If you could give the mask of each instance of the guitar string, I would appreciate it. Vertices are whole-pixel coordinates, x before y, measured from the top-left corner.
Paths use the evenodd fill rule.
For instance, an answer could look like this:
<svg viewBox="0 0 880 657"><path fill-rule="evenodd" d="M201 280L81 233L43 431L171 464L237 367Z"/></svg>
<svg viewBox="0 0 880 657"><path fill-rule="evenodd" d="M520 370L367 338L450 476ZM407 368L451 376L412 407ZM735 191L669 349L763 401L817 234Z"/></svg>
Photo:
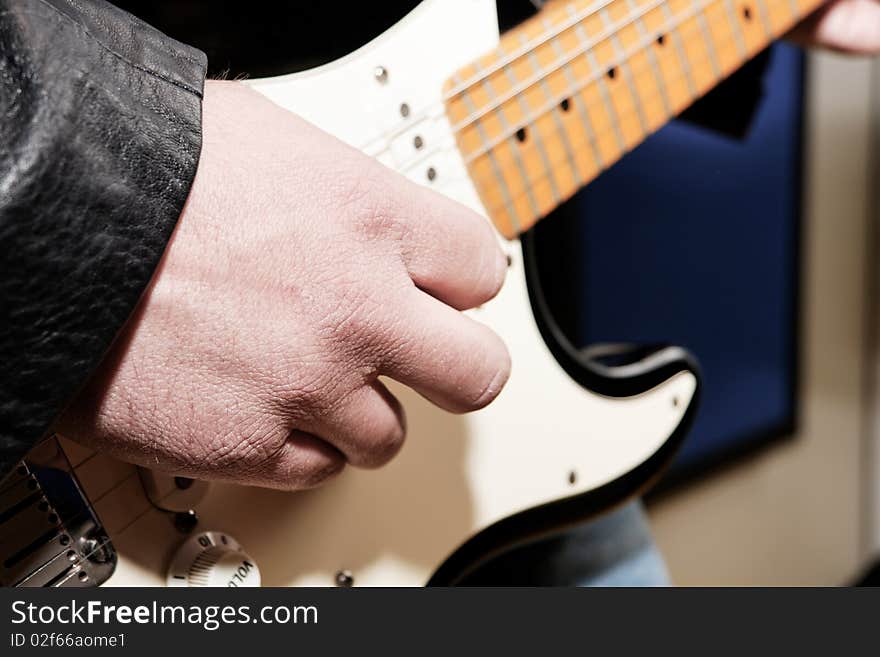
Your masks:
<svg viewBox="0 0 880 657"><path fill-rule="evenodd" d="M434 101L425 107L416 111L406 123L389 129L382 134L363 145L359 148L365 151L369 150L372 143L379 139L387 142L392 140L411 126L429 118L433 115L445 115L445 102L462 92L460 91L451 96L442 94L440 100ZM596 11L590 14L576 14L569 17L572 23L563 29L547 34L547 39L543 39L540 43L530 42L530 46L534 45L516 57L511 57L502 65L489 67L480 71L491 71L491 72L472 77L467 88L473 87L476 83L485 81L493 74L522 57L527 55L543 43L557 37L569 29L578 27L583 21L597 13L610 4L610 2L604 2L596 6ZM606 29L607 35L603 34L604 38L588 43L589 49L613 35L614 25ZM656 2L645 13L652 11L669 0L664 0L660 2ZM387 146L381 151L387 150Z"/></svg>
<svg viewBox="0 0 880 657"><path fill-rule="evenodd" d="M530 52L596 14L618 0L600 0L592 5L586 7L579 12L569 15L566 19L538 37L521 45L484 69L480 73L458 83L446 92L442 97L442 102L450 100L471 86L482 81L521 58L527 56Z"/></svg>
<svg viewBox="0 0 880 657"><path fill-rule="evenodd" d="M371 150L370 146L378 139L388 142L407 130L413 125L425 120L445 113L445 96L441 96L441 100L433 102L424 108L414 113L408 122L385 131L385 133L361 146L361 150ZM594 38L592 42L584 43L580 45L576 54L567 53L563 55L562 59L568 57L569 61L590 50L600 43L613 37L617 29L623 25L639 20L652 11L664 5L668 7L667 0L656 2L639 14L628 13L623 22L610 25L602 34L600 38ZM582 22L583 17L581 21L576 21L564 29L549 36L548 41L569 29L576 28ZM528 88L544 78L533 78L524 89ZM721 0L711 0L701 7L703 11L714 3ZM489 77L487 75L482 77L478 76L473 78L474 84ZM507 62L504 67L521 57L530 54L526 52ZM567 62L563 62L563 64L549 71L548 75L565 66ZM754 0L766 7L766 3L773 0ZM674 17L680 16L670 9L669 13ZM606 6L603 5L596 10L600 11ZM495 73L499 70L502 66L495 69ZM387 150L386 146L380 152ZM639 7L644 9L644 4ZM666 21L668 27L669 19ZM670 30L666 26L666 31ZM578 43L582 43L580 38ZM554 63L562 60L558 59ZM488 111L492 111L491 107Z"/></svg>
<svg viewBox="0 0 880 657"><path fill-rule="evenodd" d="M574 85L568 85L563 94L550 99L535 112L528 116L526 125L530 125L556 107L564 100L572 95L582 92L589 86L601 80L611 68L624 67L626 63L640 53L645 52L656 43L656 36L639 41L634 47L624 51L621 57L610 62L610 66L600 71L593 71L592 75ZM515 135L517 131L507 131L486 144L481 144L481 149L468 156L466 163L475 159ZM695 7L690 14L671 24L667 22L665 32L676 31L686 22L694 18L704 9L719 0L707 0L705 4ZM637 67L628 66L632 77L637 77L649 69L649 61ZM689 36L702 30L702 25L696 24L679 33L680 37ZM461 132L461 129L469 127L474 121L469 121L452 127L454 133ZM723 17L720 23L725 25L731 22ZM709 27L718 25L719 21L711 21ZM731 40L726 36L722 45L726 45ZM717 48L718 40L713 39L711 43ZM688 72L693 68L688 59ZM639 104L639 99L635 97L635 103ZM488 114L488 112L480 116L477 120Z"/></svg>
<svg viewBox="0 0 880 657"><path fill-rule="evenodd" d="M531 112L525 118L527 122L521 127L528 127L551 111L557 109L562 101L585 90L589 85L600 81L606 74L606 70L595 72L596 77L573 85L569 83L565 91L565 95L554 99L552 103L548 102L539 113ZM401 165L401 170L411 171L431 157L446 152L459 150L453 134L449 139L437 146L417 153L416 156ZM614 67L628 65L633 76L638 77L649 69L649 63L636 66L626 63L639 53L643 52L654 43L655 39L641 42L634 48L625 52L623 57L610 63ZM470 155L468 160L462 152L462 159L467 163L487 153L491 149L516 135L517 131L508 131L488 144L484 142L479 150ZM683 73L663 80L675 82L689 75L692 69L690 60L685 58L681 66ZM584 110L588 112L604 107L604 101L600 99L593 102L584 101ZM677 31L685 21L690 20L690 16L681 21L670 24L667 20L665 32ZM678 37L689 37L696 33L699 26L694 25L678 33ZM725 46L731 41L727 38L722 41L715 40L714 44ZM624 116L619 112L614 112L618 120ZM712 21L710 25L716 25L718 21ZM778 0L767 0L773 2ZM379 152L384 152L387 148Z"/></svg>
<svg viewBox="0 0 880 657"><path fill-rule="evenodd" d="M431 157L446 152L458 150L453 136L452 141L446 140L433 148L420 152L415 156L401 165L400 169L407 172L414 169ZM597 78L574 86L569 85L566 90L567 95L556 99L542 108L542 113L533 113L525 118L529 121L525 126L531 125L537 120L549 112L557 108L559 103L567 99L569 95L577 94L591 84L599 80L606 73L602 72ZM686 66L682 67L683 73L663 80L670 81L677 81L687 77L691 71L691 61L684 57ZM620 66L626 63L635 55L644 51L645 47L639 47L627 53L621 60L613 62L614 66ZM632 63L628 64L633 75L637 77L644 73L649 66L645 63L634 67ZM699 26L695 25L676 35L680 38L693 35ZM507 132L491 148L513 137L516 132ZM727 37L721 41L713 40L715 46L725 46L731 43L731 38ZM602 103L598 102L588 103L584 102L586 111L598 108ZM682 21L674 24L670 27L667 21L667 31L674 31L680 28ZM484 154L490 149L473 154L472 159ZM617 119L622 118L629 113L616 112ZM709 22L710 26L718 25L718 20ZM466 175L460 178L456 177L451 180L467 179ZM775 2L778 0L768 0L768 2ZM722 19L723 23L730 23ZM384 152L387 148L379 152Z"/></svg>
<svg viewBox="0 0 880 657"><path fill-rule="evenodd" d="M567 51L560 57L556 59L547 67L543 68L496 98L492 98L489 104L481 107L471 114L452 126L453 132L458 132L526 91L581 56L594 49L600 44L610 40L620 33L623 28L643 19L649 13L663 5L667 0L652 0L651 4L639 7L645 11L629 12L624 19L607 25L604 30L585 42L579 42L577 47L573 50ZM705 8L721 0L708 0L684 17L678 24L690 19ZM478 85L472 85L469 90ZM675 16L680 17L681 13Z"/></svg>
<svg viewBox="0 0 880 657"><path fill-rule="evenodd" d="M594 4L586 7L580 12L572 13L563 21L557 24L531 41L527 41L488 67L481 69L480 73L458 83L445 93L441 98L444 102L453 98L472 86L529 54L532 51L569 30L613 4L617 0L600 0ZM793 14L796 18L799 10L796 0L788 0ZM766 14L765 0L755 0L761 13ZM664 1L647 10L646 14L669 0Z"/></svg>
<svg viewBox="0 0 880 657"><path fill-rule="evenodd" d="M128 521L117 530L112 532L113 537L110 536L111 532L107 531L107 535L105 539L97 543L89 552L80 554L83 560L87 560L93 555L111 543L136 522L152 511L160 512L148 501L147 507ZM137 477L137 470L131 472L94 500L89 500L89 504L92 508L112 493L116 491L134 477ZM22 585L37 575L42 570L61 558L65 558L69 551L73 549L72 547L60 552L31 572L24 578L18 581L17 586ZM54 585L58 588L81 571L74 568L69 576ZM155 504L161 504L176 491L172 490L161 497ZM90 511L86 509L71 518L66 518L67 522L78 519ZM98 517L102 528L105 527ZM147 492L142 491L145 497Z"/></svg>
<svg viewBox="0 0 880 657"><path fill-rule="evenodd" d="M401 170L408 173L415 169L428 158L441 153L459 150L455 142L446 140L447 142L422 155L417 159L413 159L401 166ZM532 125L536 121L551 111L557 110L561 102L571 94L553 99L553 103L548 103L541 113L533 114L528 117L529 121L526 126ZM592 142L596 142L602 137L611 133L612 129L606 128L600 131L595 131L594 136L572 142L576 146L581 146ZM635 109L635 102L614 113L618 122L630 116ZM689 75L691 67L682 67L682 73L663 79L667 82L677 82L684 79ZM474 180L468 175L444 177L442 184L437 186L443 187L460 180ZM599 101L583 103L587 111L598 109L601 104ZM733 42L734 37L729 37L719 41L715 41L716 45L725 46ZM635 76L642 73L648 68L647 64L633 68ZM471 153L467 162L485 154L488 150ZM496 146L514 137L517 133L513 132L505 136ZM696 31L698 26L693 26L688 30L681 35L687 35ZM657 94L653 93L647 96L648 100L653 100ZM574 90L574 94L582 91L587 85L581 85L581 90ZM768 0L768 2L784 2L787 0ZM553 164L558 164L558 160L554 160Z"/></svg>
<svg viewBox="0 0 880 657"><path fill-rule="evenodd" d="M525 182L533 186L535 182L543 180L554 174L553 170L557 169L559 165L563 163L564 158L555 158L549 169L545 168L540 175ZM512 196L510 200L491 207L486 207L487 212L491 215L493 210L513 207L514 203L523 196L523 192L522 191ZM594 140L589 138L575 140L572 145L577 149L582 148ZM626 112L618 113L619 116L627 117L635 111L635 102L626 108ZM601 131L596 132L595 140L597 143L601 136L607 136L612 130L606 129ZM635 146L640 143L652 133L644 133ZM631 149L623 149L616 158L618 159L627 153ZM787 2L787 0L768 0L770 1ZM676 79L682 79L683 75L679 75ZM653 98L658 95L655 93L650 95ZM599 167L598 172L605 170ZM561 136L567 138L567 134ZM518 144L512 146L516 148ZM730 42L730 39L725 40Z"/></svg>
<svg viewBox="0 0 880 657"><path fill-rule="evenodd" d="M86 495L88 507L71 516L64 518L64 522L61 526L62 530L68 525L94 512L97 517L97 511L94 507L110 495L126 484L133 478L138 476L137 466L129 465L134 469L115 483L100 495L93 499ZM77 476L77 471L100 454L100 452L93 452L76 465L71 465L68 454L58 440L58 448L64 454L68 467L65 473ZM23 579L18 581L18 585L25 583L58 559L66 556L72 548L68 548L61 551L32 571ZM140 513L128 521L119 529L113 532L116 537L127 529L135 522L156 508L149 502L146 491L140 488L148 503L147 507ZM108 534L107 540L100 542L91 551L81 556L86 559L112 541ZM29 479L23 478L5 488L0 493L6 492L17 485L26 483ZM176 492L172 488L155 503L159 505ZM70 576L57 583L57 587L69 580ZM57 437L53 436L45 440L57 440ZM73 570L71 576L76 575L79 571ZM103 527L103 523L98 515L99 524Z"/></svg>
<svg viewBox="0 0 880 657"><path fill-rule="evenodd" d="M77 464L71 463L67 453L59 441L58 448L64 455L68 467L66 471L75 473L77 469L83 467L98 455L98 452L93 452ZM4 495L16 487L27 483L28 479L26 476L16 480L10 479L9 483L0 488L0 495ZM53 434L37 444L33 449L36 449L45 442L56 440L56 434ZM18 466L11 471L14 472L21 466Z"/></svg>
<svg viewBox="0 0 880 657"><path fill-rule="evenodd" d="M57 444L58 450L63 454L68 467L64 472L77 476L77 471L85 466L102 453L97 451L93 451L87 456L76 464L72 463L68 454L61 443L59 434L53 433L42 441L41 440L35 448L43 444L54 440ZM19 485L25 484L29 479L25 477L16 481L13 481L7 486L0 488L0 495L2 495Z"/></svg>

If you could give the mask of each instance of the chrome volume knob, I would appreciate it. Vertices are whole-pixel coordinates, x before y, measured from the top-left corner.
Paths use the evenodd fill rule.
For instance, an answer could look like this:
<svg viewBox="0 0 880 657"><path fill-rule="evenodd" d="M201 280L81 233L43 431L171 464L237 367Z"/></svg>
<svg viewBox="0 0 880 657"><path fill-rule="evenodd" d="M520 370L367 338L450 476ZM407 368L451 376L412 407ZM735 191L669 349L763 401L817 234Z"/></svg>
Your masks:
<svg viewBox="0 0 880 657"><path fill-rule="evenodd" d="M220 532L207 531L193 536L181 545L174 556L169 567L166 580L167 586L180 587L259 587L261 582L260 573L255 562L231 536Z"/></svg>

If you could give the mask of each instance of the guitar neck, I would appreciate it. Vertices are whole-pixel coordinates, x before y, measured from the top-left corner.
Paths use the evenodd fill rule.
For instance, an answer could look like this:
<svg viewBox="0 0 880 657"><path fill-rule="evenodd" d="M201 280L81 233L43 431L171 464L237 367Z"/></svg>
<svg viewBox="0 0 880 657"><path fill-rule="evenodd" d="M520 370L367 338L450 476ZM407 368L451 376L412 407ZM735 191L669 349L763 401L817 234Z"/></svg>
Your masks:
<svg viewBox="0 0 880 657"><path fill-rule="evenodd" d="M786 31L820 5L824 0L577 0L554 2L530 20L504 34L497 49L457 72L444 86L444 101L461 155L490 218L502 234L511 239L526 230Z"/></svg>

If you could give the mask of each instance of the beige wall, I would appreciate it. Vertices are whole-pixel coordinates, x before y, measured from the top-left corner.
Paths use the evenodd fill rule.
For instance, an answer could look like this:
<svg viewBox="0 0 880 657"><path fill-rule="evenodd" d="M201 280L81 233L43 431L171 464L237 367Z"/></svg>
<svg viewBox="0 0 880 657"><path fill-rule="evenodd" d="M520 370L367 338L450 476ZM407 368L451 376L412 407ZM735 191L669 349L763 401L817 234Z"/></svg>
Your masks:
<svg viewBox="0 0 880 657"><path fill-rule="evenodd" d="M805 193L806 220L802 330L801 415L798 437L651 505L650 512L656 535L677 585L804 584L842 584L859 569L865 551L864 465L866 302L869 200L869 172L871 63L824 55L811 59L808 77L808 103Z"/></svg>

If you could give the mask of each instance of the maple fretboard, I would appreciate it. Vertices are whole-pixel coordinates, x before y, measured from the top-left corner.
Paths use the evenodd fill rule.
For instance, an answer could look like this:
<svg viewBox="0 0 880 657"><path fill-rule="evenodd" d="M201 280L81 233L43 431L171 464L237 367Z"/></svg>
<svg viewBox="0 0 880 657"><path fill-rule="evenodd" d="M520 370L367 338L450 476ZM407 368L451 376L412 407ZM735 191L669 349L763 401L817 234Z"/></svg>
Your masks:
<svg viewBox="0 0 880 657"><path fill-rule="evenodd" d="M457 72L444 87L444 100L459 148L489 216L503 235L512 238L523 232L774 40L819 6L820 0L561 0L546 7L533 18L504 34L497 49Z"/></svg>

